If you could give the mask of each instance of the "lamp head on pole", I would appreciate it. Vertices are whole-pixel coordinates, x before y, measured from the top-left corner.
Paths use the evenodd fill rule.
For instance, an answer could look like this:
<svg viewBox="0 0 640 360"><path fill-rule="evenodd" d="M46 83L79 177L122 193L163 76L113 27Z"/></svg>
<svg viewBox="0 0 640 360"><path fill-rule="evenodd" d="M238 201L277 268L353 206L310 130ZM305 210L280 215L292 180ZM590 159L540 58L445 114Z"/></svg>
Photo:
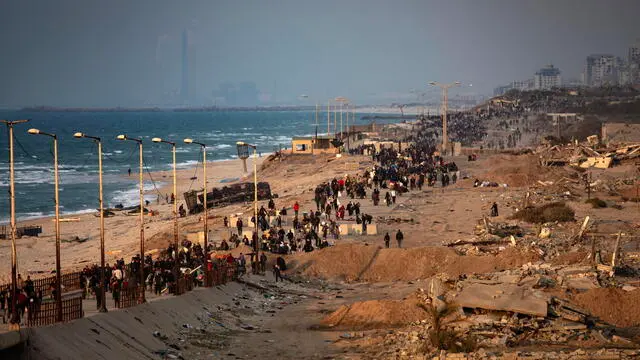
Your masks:
<svg viewBox="0 0 640 360"><path fill-rule="evenodd" d="M126 135L122 134L120 135L119 135L115 138L118 140L127 140L127 139Z"/></svg>
<svg viewBox="0 0 640 360"><path fill-rule="evenodd" d="M85 135L84 134L80 132L75 132L73 136L76 138L83 138Z"/></svg>
<svg viewBox="0 0 640 360"><path fill-rule="evenodd" d="M189 138L185 138L184 141L184 143L189 144L193 143L193 139Z"/></svg>
<svg viewBox="0 0 640 360"><path fill-rule="evenodd" d="M437 86L438 83L434 81L430 81L428 84L433 86Z"/></svg>
<svg viewBox="0 0 640 360"><path fill-rule="evenodd" d="M162 139L157 137L153 137L155 138L152 138L152 142L158 143L162 142Z"/></svg>
<svg viewBox="0 0 640 360"><path fill-rule="evenodd" d="M248 151L249 146L250 145L242 141L239 141L236 143L237 147L237 153L239 158L243 160L246 160L249 156L249 149Z"/></svg>
<svg viewBox="0 0 640 360"><path fill-rule="evenodd" d="M459 86L460 84L461 86L461 82L460 81L456 81L454 84Z"/></svg>
<svg viewBox="0 0 640 360"><path fill-rule="evenodd" d="M32 128L28 130L29 135L30 134L35 134L33 135L40 134L40 130L35 128Z"/></svg>

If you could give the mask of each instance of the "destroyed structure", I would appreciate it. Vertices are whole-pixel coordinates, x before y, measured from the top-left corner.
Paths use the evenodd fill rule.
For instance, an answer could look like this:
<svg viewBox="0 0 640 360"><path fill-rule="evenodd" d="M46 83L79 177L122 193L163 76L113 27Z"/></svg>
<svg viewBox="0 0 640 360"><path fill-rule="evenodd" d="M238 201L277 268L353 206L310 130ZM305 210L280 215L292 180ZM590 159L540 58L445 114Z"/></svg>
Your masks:
<svg viewBox="0 0 640 360"><path fill-rule="evenodd" d="M213 188L212 191L207 193L207 208L212 208L242 202L250 202L254 201L255 187L254 183L245 182L226 186L219 188ZM203 191L192 190L184 193L184 199L190 214L198 213L203 211L203 204L204 200ZM258 200L269 200L272 196L271 189L268 182L258 182L257 186Z"/></svg>

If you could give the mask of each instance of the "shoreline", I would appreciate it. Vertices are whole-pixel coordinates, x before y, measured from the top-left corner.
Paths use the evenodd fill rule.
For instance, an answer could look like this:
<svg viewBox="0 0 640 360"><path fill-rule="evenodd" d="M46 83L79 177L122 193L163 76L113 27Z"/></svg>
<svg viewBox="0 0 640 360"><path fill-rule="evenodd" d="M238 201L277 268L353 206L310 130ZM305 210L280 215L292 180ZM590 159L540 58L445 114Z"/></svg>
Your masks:
<svg viewBox="0 0 640 360"><path fill-rule="evenodd" d="M170 194L172 191L172 170L159 170L150 172L151 176L145 172L144 183L147 188L149 183L157 185L157 190L163 194ZM233 167L236 163L238 168L243 168L239 159L207 160L207 182L210 187L217 187L223 184L219 181L226 179L211 173L216 169L223 168L225 169ZM176 171L178 186L178 196L185 192L180 190L185 188L182 186L186 180L190 185L192 181L190 178L195 174L198 179L193 182L193 189L201 189L201 181L199 178L202 175L201 164L195 172L196 166L191 165L183 168L178 167ZM53 208L50 214L34 215L27 215L24 217L16 216L16 227L34 225L32 223L47 220L53 220L55 216ZM98 205L96 201L95 207L91 207L86 209L66 212L61 209L60 214L61 219L68 217L72 217L98 213ZM145 189L144 194L146 198L157 193L155 186L150 189ZM248 175L252 175L252 157L247 160ZM258 167L262 164L263 160L273 153L268 153L258 158ZM0 221L0 226L9 225L10 219ZM116 191L125 191L129 188L124 187ZM127 174L121 174L121 178L128 178ZM154 198L154 201L149 200L152 205L156 203ZM161 198L161 204L165 203L164 198ZM108 208L106 199L104 209ZM236 176L240 181L243 176ZM134 189L138 187L137 181ZM226 182L224 184L234 183L232 182ZM21 201L17 197L16 202Z"/></svg>
<svg viewBox="0 0 640 360"><path fill-rule="evenodd" d="M62 267L65 272L92 264L99 260L99 249L100 229L98 212L94 210L88 213L61 215L60 230ZM42 233L36 237L25 236L16 240L16 247L18 254L18 272L24 277L29 276L36 278L47 275L55 266L55 229L54 215L15 222L17 227L30 226L42 226ZM127 259L138 252L139 224L139 216L127 216L122 212L112 217L105 217L105 251L107 263L111 264L117 259ZM169 231L173 217L173 204L168 204L163 197L159 204L155 201L151 202L147 208L154 211L158 215L145 217L145 240L147 252L162 247ZM251 173L244 175L240 160L207 161L207 189L228 184L219 181L229 178L237 178L239 182ZM192 178L195 167L177 170L178 189L177 204L185 204L182 194L190 188L201 189L201 168L192 184ZM0 240L0 284L7 282L10 278L11 254L11 240ZM155 180L167 178L167 185L159 187L160 191L170 194L172 185L170 179L172 171L159 171L151 173ZM180 228L183 235L194 230L194 225L198 223L198 217L190 215L180 220ZM257 162L259 168L267 156L263 155ZM250 158L247 165L249 171L252 171L252 159ZM98 208L97 195L94 208ZM156 193L155 189L145 194ZM249 176L248 181L252 181L253 177ZM222 210L215 215L222 214ZM260 176L260 167L257 174Z"/></svg>

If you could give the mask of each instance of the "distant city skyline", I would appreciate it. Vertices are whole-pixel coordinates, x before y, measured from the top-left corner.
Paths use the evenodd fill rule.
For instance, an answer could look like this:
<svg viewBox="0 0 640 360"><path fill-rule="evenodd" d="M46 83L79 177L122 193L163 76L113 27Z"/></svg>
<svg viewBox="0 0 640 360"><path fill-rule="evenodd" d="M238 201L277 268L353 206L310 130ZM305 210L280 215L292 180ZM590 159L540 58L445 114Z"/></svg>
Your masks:
<svg viewBox="0 0 640 360"><path fill-rule="evenodd" d="M632 45L640 35L640 2L635 0L580 0L521 2L506 0L466 1L379 0L327 1L287 0L268 2L255 0L225 1L220 0L179 2L164 0L113 1L109 2L60 0L55 2L3 1L0 17L0 80L0 107L38 106L141 106L208 105L233 103L251 105L323 103L337 96L345 96L360 104L388 103L415 99L412 89L427 93L425 99L438 99L439 93L426 85L428 81L459 81L468 85L451 91L461 96L490 95L496 86L528 79L549 63L561 70L563 79L581 79L587 56L606 53L626 60ZM624 81L638 72L632 63L625 63L620 74ZM233 91L221 96L219 91L233 83ZM309 95L305 102L299 99L300 93Z"/></svg>

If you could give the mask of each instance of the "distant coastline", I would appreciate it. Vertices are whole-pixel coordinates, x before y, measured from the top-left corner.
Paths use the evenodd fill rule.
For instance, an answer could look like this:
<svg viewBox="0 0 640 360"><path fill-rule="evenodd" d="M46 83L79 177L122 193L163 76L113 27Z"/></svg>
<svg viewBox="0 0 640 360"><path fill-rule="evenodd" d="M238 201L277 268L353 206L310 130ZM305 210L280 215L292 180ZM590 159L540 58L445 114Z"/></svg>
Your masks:
<svg viewBox="0 0 640 360"><path fill-rule="evenodd" d="M34 107L26 107L18 109L17 111L28 112L207 112L230 111L314 111L316 106L267 106L245 107L217 107L213 106L209 107L137 107L64 107L42 106L36 106Z"/></svg>
<svg viewBox="0 0 640 360"><path fill-rule="evenodd" d="M33 107L24 107L19 109L11 110L17 112L40 113L123 113L150 112L165 113L176 112L180 113L229 112L268 112L301 111L312 112L316 110L315 106L268 106L246 107L162 107L66 107L44 106L37 106ZM408 120L413 119L420 113L432 114L438 113L438 109L431 106L424 107L420 106L411 106L403 108L404 114L401 113L397 107L381 105L360 105L354 110L358 115L357 120L374 120L378 119L395 120ZM322 113L326 113L326 108L320 107L318 110ZM340 111L337 109L332 109L332 111Z"/></svg>

